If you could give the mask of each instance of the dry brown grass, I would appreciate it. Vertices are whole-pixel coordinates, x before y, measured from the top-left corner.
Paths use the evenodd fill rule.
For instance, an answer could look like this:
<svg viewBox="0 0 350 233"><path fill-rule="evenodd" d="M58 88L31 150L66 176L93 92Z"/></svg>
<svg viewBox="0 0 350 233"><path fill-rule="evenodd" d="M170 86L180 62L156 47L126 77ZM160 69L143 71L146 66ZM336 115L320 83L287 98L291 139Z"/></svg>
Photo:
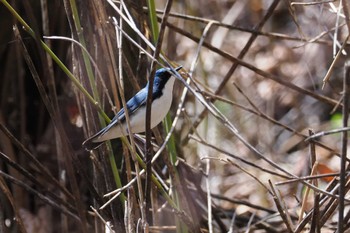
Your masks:
<svg viewBox="0 0 350 233"><path fill-rule="evenodd" d="M64 36L75 39L78 43L57 38L43 39L76 77L78 82L72 81L33 38L12 17L2 0L0 11L2 32L0 51L1 94L0 105L0 232L104 232L107 220L115 232L187 232L344 232L349 229L348 188L347 129L328 135L328 130L337 130L347 126L348 110L348 86L344 84L350 69L345 63L349 52L349 3L345 1L321 1L312 4L308 1L203 1L156 1L160 34L165 33L160 48L169 61L183 65L182 77L191 79L191 86L195 92L188 92L182 104L181 97L185 89L183 83L176 82L171 118L178 120L172 138L175 147L167 147L153 165L154 178L140 174L143 164L135 160L136 153L118 140L90 154L81 148L81 141L104 126L105 120L98 112L100 107L110 116L122 106L122 98L128 99L147 82L151 61L131 40L153 55L153 51L125 21L120 26L124 34L122 48L118 51L116 34L121 32L112 24L112 15L119 22L120 14L106 1L77 1L80 28L74 13L73 1L42 1L42 5L37 1L11 1L12 5L36 33L38 39L44 36ZM125 7L130 13L139 31L149 41L153 41L146 3L142 1L125 1ZM162 145L166 136L164 126L153 132L155 144ZM101 209L111 196L103 195L121 187L123 193ZM78 87L79 82L98 103L95 107ZM124 77L125 91L120 96L120 76ZM137 182L125 187L136 176ZM19 27L11 31L13 23ZM121 179L115 178L117 169ZM88 55L77 44L86 48ZM161 185L169 195L162 193ZM163 13L167 6L170 12ZM162 184L155 188L157 181Z"/></svg>

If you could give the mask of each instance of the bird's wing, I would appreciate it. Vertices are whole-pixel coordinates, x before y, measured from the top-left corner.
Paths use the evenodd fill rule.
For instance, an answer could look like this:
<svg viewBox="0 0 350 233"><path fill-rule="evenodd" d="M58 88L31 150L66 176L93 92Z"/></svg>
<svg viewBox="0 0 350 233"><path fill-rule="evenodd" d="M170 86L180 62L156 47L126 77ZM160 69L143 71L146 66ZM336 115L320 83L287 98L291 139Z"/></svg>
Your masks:
<svg viewBox="0 0 350 233"><path fill-rule="evenodd" d="M127 106L128 112L130 117L142 106L146 104L147 95L147 91L148 87L146 87L141 90L133 97L126 103L126 108ZM123 107L114 117L111 121L109 125L108 125L103 129L99 132L100 136L104 135L107 132L114 126L120 122L124 121L125 119L125 111Z"/></svg>

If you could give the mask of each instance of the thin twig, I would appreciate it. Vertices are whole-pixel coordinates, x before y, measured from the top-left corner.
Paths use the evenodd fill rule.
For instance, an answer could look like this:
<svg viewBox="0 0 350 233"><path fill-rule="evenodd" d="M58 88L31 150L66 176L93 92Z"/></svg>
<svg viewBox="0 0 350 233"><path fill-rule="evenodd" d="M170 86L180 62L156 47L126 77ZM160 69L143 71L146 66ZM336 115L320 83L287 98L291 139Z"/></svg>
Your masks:
<svg viewBox="0 0 350 233"><path fill-rule="evenodd" d="M335 63L339 60L340 56L341 55L343 50L347 44L347 42L349 39L349 37L350 35L348 35L343 43L341 47L337 53L334 59L333 59L331 64L324 78L323 79L323 83L322 88L323 90L325 86L328 82L331 76L331 74L333 70L334 66L335 68Z"/></svg>
<svg viewBox="0 0 350 233"><path fill-rule="evenodd" d="M288 231L291 233L293 232L293 229L292 224L289 217L287 215L287 211L282 202L274 186L270 180L269 181L269 185L270 183L271 190L273 194L273 199L275 202L277 208L280 214L280 215L284 222L286 226Z"/></svg>
<svg viewBox="0 0 350 233"><path fill-rule="evenodd" d="M105 224L103 225L109 229L111 233L114 233L115 232L111 227L108 221L104 219L96 209L92 206L89 207L93 210L92 211L96 214L96 216Z"/></svg>
<svg viewBox="0 0 350 233"><path fill-rule="evenodd" d="M312 139L313 140L323 136L332 135L332 134L341 133L345 131L350 131L350 127L343 127L345 128L336 129L325 131L320 132L315 134L313 134L305 139L305 141L308 141Z"/></svg>
<svg viewBox="0 0 350 233"><path fill-rule="evenodd" d="M151 116L153 88L154 75L156 70L156 66L154 61L157 60L160 55L162 45L165 31L166 24L168 17L172 4L172 0L167 0L167 1L160 28L159 32L155 32L152 37L155 37L157 33L159 38L152 38L157 41L155 51L154 49L153 59L151 63L151 69L150 76L148 82L149 82L147 98L146 103L146 121L145 119L146 127L145 160L146 166L146 175L145 194L146 214L146 218L149 224L152 225L152 218L149 210L151 209L151 182L152 164L151 162L153 154L152 146L151 141L151 127L150 129L151 121ZM156 30L153 28L152 26L152 30Z"/></svg>
<svg viewBox="0 0 350 233"><path fill-rule="evenodd" d="M328 177L332 177L339 176L339 173L328 173L326 174L322 174L306 176L301 177L293 179L288 180L286 181L282 181L278 182L275 184L276 186L289 184L297 182L300 182L302 180L310 180L323 178ZM346 173L349 174L349 172Z"/></svg>
<svg viewBox="0 0 350 233"><path fill-rule="evenodd" d="M344 230L344 221L343 223L345 202L344 201L346 193L345 184L346 186L346 167L347 149L348 135L347 131L342 131L342 151L340 165L339 197L338 218L338 233L342 233ZM345 64L344 68L343 91L344 95L343 102L343 108L342 112L343 118L343 126L344 128L348 126L349 111L350 77L350 59Z"/></svg>

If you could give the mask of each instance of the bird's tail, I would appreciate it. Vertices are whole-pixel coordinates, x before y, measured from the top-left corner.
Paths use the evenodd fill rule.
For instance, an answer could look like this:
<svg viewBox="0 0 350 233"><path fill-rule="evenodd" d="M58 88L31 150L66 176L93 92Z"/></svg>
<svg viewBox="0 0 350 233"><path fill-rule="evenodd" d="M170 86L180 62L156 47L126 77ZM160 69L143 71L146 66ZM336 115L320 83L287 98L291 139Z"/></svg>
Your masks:
<svg viewBox="0 0 350 233"><path fill-rule="evenodd" d="M97 148L102 144L105 142L103 141L98 141L100 142L93 141L100 135L98 134L95 135L89 138L82 143L83 148L88 151L90 151Z"/></svg>
<svg viewBox="0 0 350 233"><path fill-rule="evenodd" d="M82 145L85 150L90 151L94 149L96 149L104 143L105 142L94 142L87 140L85 141L84 141Z"/></svg>

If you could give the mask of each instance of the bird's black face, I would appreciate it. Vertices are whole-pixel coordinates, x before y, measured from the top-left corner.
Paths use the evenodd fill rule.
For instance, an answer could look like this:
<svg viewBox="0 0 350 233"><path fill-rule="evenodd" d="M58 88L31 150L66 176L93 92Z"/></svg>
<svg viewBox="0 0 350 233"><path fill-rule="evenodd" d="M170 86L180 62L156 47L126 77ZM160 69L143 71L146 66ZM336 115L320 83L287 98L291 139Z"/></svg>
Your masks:
<svg viewBox="0 0 350 233"><path fill-rule="evenodd" d="M157 70L155 74L154 82L153 87L153 99L160 98L158 97L162 96L165 86L171 77L172 75L171 70L168 68L162 68L158 70ZM181 69L183 67L181 66L174 69L177 71Z"/></svg>
<svg viewBox="0 0 350 233"><path fill-rule="evenodd" d="M165 68L163 68L156 71L153 86L153 93L156 95L152 97L155 98L156 98L161 96L164 88L166 84L170 78L172 74L170 73L169 69Z"/></svg>
<svg viewBox="0 0 350 233"><path fill-rule="evenodd" d="M155 74L154 84L153 88L153 92L155 90L163 90L163 89L165 85L172 75L171 70L168 68L162 68L158 70L157 70ZM181 69L183 67L181 66L174 69L177 71Z"/></svg>

